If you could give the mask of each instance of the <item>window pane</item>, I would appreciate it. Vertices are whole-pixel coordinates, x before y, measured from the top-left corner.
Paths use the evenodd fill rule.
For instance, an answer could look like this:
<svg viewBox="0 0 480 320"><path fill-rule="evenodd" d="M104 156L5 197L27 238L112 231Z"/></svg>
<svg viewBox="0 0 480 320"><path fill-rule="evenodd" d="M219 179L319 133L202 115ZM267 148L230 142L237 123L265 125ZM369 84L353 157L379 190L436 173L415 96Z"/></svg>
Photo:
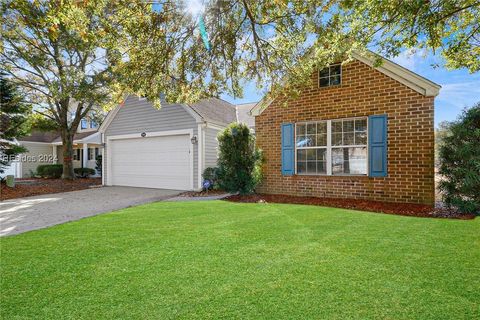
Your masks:
<svg viewBox="0 0 480 320"><path fill-rule="evenodd" d="M320 122L318 123L317 124L317 134L326 134L327 132L327 123L325 122Z"/></svg>
<svg viewBox="0 0 480 320"><path fill-rule="evenodd" d="M304 149L300 150L297 150L297 161L305 161L306 159L306 150Z"/></svg>
<svg viewBox="0 0 480 320"><path fill-rule="evenodd" d="M332 145L336 146L341 145L342 145L342 133L333 133L332 136Z"/></svg>
<svg viewBox="0 0 480 320"><path fill-rule="evenodd" d="M350 172L352 174L366 174L367 172L367 148L365 147L358 147L356 148L348 148L349 150Z"/></svg>
<svg viewBox="0 0 480 320"><path fill-rule="evenodd" d="M357 147L355 148L336 148L332 149L332 170L333 174L367 174L367 162L366 158L367 154L367 147Z"/></svg>
<svg viewBox="0 0 480 320"><path fill-rule="evenodd" d="M307 124L307 134L315 134L316 132L316 124L314 123L309 123L311 124Z"/></svg>
<svg viewBox="0 0 480 320"><path fill-rule="evenodd" d="M321 87L328 87L329 85L329 78L320 78L319 85Z"/></svg>
<svg viewBox="0 0 480 320"><path fill-rule="evenodd" d="M317 173L320 174L325 174L326 172L326 162L324 161L318 161L317 164Z"/></svg>
<svg viewBox="0 0 480 320"><path fill-rule="evenodd" d="M307 173L314 174L316 174L316 161L311 161L307 162Z"/></svg>
<svg viewBox="0 0 480 320"><path fill-rule="evenodd" d="M343 172L343 148L333 148L332 151L332 173L335 174L342 174Z"/></svg>
<svg viewBox="0 0 480 320"><path fill-rule="evenodd" d="M319 134L321 135L317 135L317 141L316 139L317 146L326 146L327 144L327 135L325 134Z"/></svg>
<svg viewBox="0 0 480 320"><path fill-rule="evenodd" d="M323 69L319 72L320 77L328 77L329 75L329 69L328 67Z"/></svg>
<svg viewBox="0 0 480 320"><path fill-rule="evenodd" d="M346 132L348 133L344 133L343 138L343 145L353 145L354 143L354 133L352 132Z"/></svg>
<svg viewBox="0 0 480 320"><path fill-rule="evenodd" d="M307 137L302 135L303 136L298 136L297 134L296 139L296 146L299 147L303 147L307 146L308 142Z"/></svg>
<svg viewBox="0 0 480 320"><path fill-rule="evenodd" d="M322 161L326 161L326 149L317 149L317 160Z"/></svg>
<svg viewBox="0 0 480 320"><path fill-rule="evenodd" d="M355 121L355 131L366 131L367 129L367 123L366 119L358 119L356 120Z"/></svg>
<svg viewBox="0 0 480 320"><path fill-rule="evenodd" d="M297 124L296 127L296 133L297 137L299 135L305 135L306 131L306 125L304 124Z"/></svg>
<svg viewBox="0 0 480 320"><path fill-rule="evenodd" d="M332 131L333 133L338 132L342 132L342 123L341 119L340 121L336 120L338 121L332 121Z"/></svg>
<svg viewBox="0 0 480 320"><path fill-rule="evenodd" d="M358 145L366 145L367 143L367 136L366 132L356 132L355 135L355 144Z"/></svg>
<svg viewBox="0 0 480 320"><path fill-rule="evenodd" d="M336 66L331 66L330 69L330 76L336 75L340 75L341 71L341 65L334 65Z"/></svg>
<svg viewBox="0 0 480 320"><path fill-rule="evenodd" d="M316 149L307 149L307 160L310 161L315 161L316 159Z"/></svg>
<svg viewBox="0 0 480 320"><path fill-rule="evenodd" d="M354 130L354 121L352 120L345 120L347 121L343 121L343 132L353 132Z"/></svg>
<svg viewBox="0 0 480 320"><path fill-rule="evenodd" d="M315 146L316 144L316 136L314 135L308 135L306 138L307 147L308 146Z"/></svg>
<svg viewBox="0 0 480 320"><path fill-rule="evenodd" d="M341 84L341 80L340 76L333 76L335 77L331 77L330 80L330 85L339 85Z"/></svg>
<svg viewBox="0 0 480 320"><path fill-rule="evenodd" d="M306 162L302 162L304 161L301 162L297 162L297 173L306 173Z"/></svg>

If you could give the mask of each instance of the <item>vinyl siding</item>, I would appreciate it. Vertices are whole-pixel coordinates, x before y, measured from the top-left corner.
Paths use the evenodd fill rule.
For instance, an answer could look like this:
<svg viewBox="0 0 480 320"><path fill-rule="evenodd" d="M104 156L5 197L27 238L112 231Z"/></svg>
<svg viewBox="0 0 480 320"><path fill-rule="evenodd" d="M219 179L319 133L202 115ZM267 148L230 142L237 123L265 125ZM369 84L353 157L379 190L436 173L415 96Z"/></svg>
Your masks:
<svg viewBox="0 0 480 320"><path fill-rule="evenodd" d="M188 129L193 129L194 136L198 133L196 120L179 104L171 105L165 105L160 109L156 109L148 100L140 100L134 96L129 96L108 127L105 132L105 143L109 136L140 133L145 132L151 132L166 131ZM193 172L194 187L198 187L198 144L193 147ZM106 144L104 151L104 165L107 166L108 162L107 156L108 145ZM103 168L103 173L107 182L107 168Z"/></svg>
<svg viewBox="0 0 480 320"><path fill-rule="evenodd" d="M29 151L21 155L23 161L21 162L22 168L22 177L30 177L30 171L36 172L38 166L46 164L52 164L52 162L38 161L43 159L40 158L44 158L44 160L48 160L48 156L53 156L53 149L52 145L45 143L36 143L22 142L21 144ZM36 161L30 161L34 159Z"/></svg>
<svg viewBox="0 0 480 320"><path fill-rule="evenodd" d="M214 167L217 165L218 153L218 143L217 136L220 131L220 130L207 127L205 130L205 168L210 167Z"/></svg>

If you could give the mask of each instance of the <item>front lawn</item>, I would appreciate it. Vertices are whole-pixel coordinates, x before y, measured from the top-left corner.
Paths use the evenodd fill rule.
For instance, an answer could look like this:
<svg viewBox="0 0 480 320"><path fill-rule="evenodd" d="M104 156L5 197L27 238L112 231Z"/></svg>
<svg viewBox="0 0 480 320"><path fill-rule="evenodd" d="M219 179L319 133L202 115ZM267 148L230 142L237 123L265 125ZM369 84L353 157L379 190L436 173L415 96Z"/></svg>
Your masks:
<svg viewBox="0 0 480 320"><path fill-rule="evenodd" d="M42 230L1 239L1 292L0 311L3 319L166 319L170 318L331 319L478 319L480 315L480 219L467 221L405 217L312 206L277 204L248 204L217 201L213 202L162 202L135 207Z"/></svg>

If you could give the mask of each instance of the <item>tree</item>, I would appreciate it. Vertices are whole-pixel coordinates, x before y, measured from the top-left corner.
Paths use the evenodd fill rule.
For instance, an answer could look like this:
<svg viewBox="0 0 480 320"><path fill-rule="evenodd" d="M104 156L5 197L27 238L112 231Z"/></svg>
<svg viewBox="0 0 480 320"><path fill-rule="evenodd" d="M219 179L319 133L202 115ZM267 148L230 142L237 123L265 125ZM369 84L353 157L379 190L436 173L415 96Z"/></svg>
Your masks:
<svg viewBox="0 0 480 320"><path fill-rule="evenodd" d="M311 75L314 71L336 61L350 59L354 53L369 54L366 49L371 49L389 58L395 57L405 49L439 52L444 57L446 66L450 68L467 68L472 72L480 70L480 28L478 22L480 2L472 0L416 1L386 0L351 1L347 0L263 0L206 1L204 8L195 1L154 1L159 9L152 14L159 16L144 29L151 37L143 43L141 52L135 58L144 61L131 75L140 80L134 84L137 91L144 91L153 99L162 92L167 93L168 100L179 102L195 100L205 96L227 93L236 96L242 96L242 79L256 80L257 85L267 93L267 98L288 98L299 94L299 90L312 80ZM158 61L158 50L169 58ZM376 57L377 65L382 60Z"/></svg>
<svg viewBox="0 0 480 320"><path fill-rule="evenodd" d="M450 122L446 121L443 121L438 124L438 126L435 130L435 166L439 168L440 162L440 150L444 143L445 139L450 133Z"/></svg>
<svg viewBox="0 0 480 320"><path fill-rule="evenodd" d="M253 192L261 179L261 165L263 160L261 151L255 147L255 137L246 124L232 123L218 135L219 148L218 171L220 188L229 192L238 192L244 194Z"/></svg>
<svg viewBox="0 0 480 320"><path fill-rule="evenodd" d="M88 115L95 106L101 106L116 102L123 93L118 84L115 67L115 63L126 50L131 31L149 17L149 5L142 1L103 0L91 1L38 1L17 0L2 2L2 44L0 52L0 64L12 81L21 86L27 97L36 107L36 111L55 122L62 139L63 147L63 178L74 179L72 162L73 150L73 137L82 118Z"/></svg>
<svg viewBox="0 0 480 320"><path fill-rule="evenodd" d="M17 144L15 139L28 134L29 129L28 122L28 117L31 111L31 106L25 102L22 96L18 91L14 84L8 81L4 76L0 74L0 92L1 96L0 119L0 173L3 173L5 168L8 166L12 159L19 154L27 151L25 148Z"/></svg>
<svg viewBox="0 0 480 320"><path fill-rule="evenodd" d="M444 177L439 186L444 196L444 200L447 205L457 207L461 212L480 214L480 110L480 103L478 103L470 109L464 111L457 121L451 123L449 127L450 134L444 137L440 150L440 162L441 164L439 173Z"/></svg>

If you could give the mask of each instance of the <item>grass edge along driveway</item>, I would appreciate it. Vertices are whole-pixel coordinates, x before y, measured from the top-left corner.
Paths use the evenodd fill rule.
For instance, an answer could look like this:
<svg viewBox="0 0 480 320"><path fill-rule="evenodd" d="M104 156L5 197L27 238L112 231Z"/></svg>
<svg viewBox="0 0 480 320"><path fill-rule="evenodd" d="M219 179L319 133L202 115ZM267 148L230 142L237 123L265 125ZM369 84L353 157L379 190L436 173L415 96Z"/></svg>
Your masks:
<svg viewBox="0 0 480 320"><path fill-rule="evenodd" d="M279 204L249 204L214 201L210 202L160 202L134 207L41 230L0 239L1 253L1 318L6 319L40 318L45 319L133 319L204 318L297 319L305 318L342 319L471 319L480 318L480 219L468 221L414 218L321 207Z"/></svg>

